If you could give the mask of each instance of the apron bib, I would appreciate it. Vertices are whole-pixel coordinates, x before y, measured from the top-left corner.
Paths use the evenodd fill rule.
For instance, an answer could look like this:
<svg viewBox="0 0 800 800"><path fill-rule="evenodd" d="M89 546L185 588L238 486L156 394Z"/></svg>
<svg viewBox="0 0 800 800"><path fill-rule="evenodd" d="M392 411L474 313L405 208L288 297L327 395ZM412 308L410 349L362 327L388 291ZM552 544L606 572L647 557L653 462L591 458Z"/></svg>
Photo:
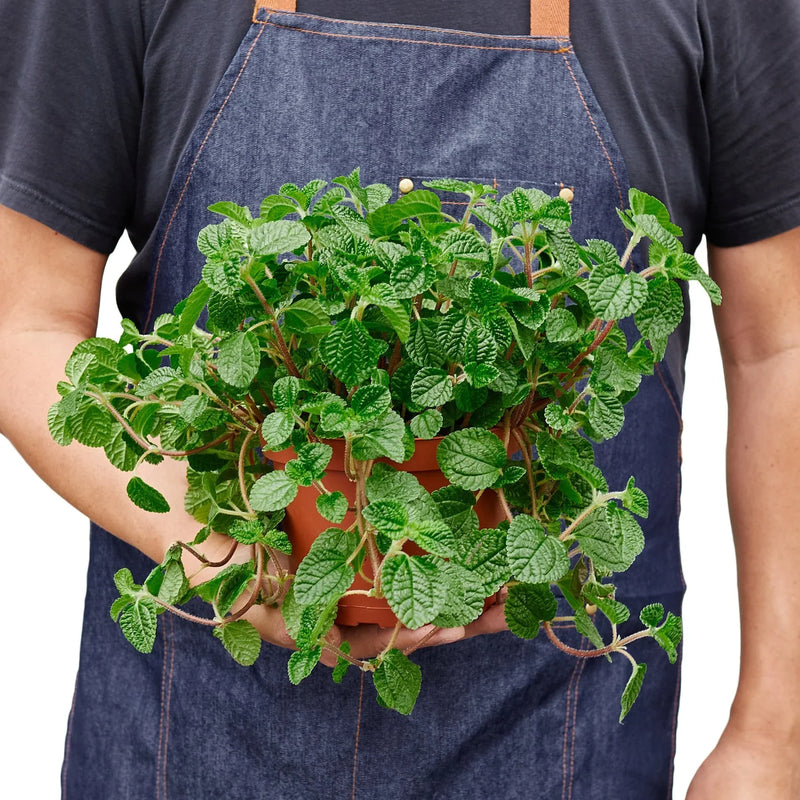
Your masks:
<svg viewBox="0 0 800 800"><path fill-rule="evenodd" d="M618 724L619 698L630 671L626 659L575 659L557 650L543 635L526 642L506 632L415 653L424 680L417 706L409 718L379 707L354 670L337 687L323 667L295 688L286 677L288 651L268 646L250 669L235 664L207 629L165 614L152 655L136 653L109 617L115 570L128 565L140 580L152 566L146 557L94 526L80 669L63 770L64 797L77 800L255 797L271 800L381 797L450 800L505 797L574 800L670 797L680 672L651 639L639 643L635 656L649 664L642 694L623 725ZM292 0L258 0L250 27L182 155L161 214L150 280L137 322L143 330L191 290L204 263L195 245L198 230L219 219L206 206L223 199L254 207L283 183L335 177L360 166L363 183L382 182L396 189L400 180L451 177L495 184L502 193L520 184L556 194L564 185L574 190L572 235L608 239L622 252L627 237L614 209L626 206L629 185L624 160L569 41L569 0L532 0L531 36L496 36L444 29L336 20L295 12ZM650 498L650 517L642 522L647 546L632 568L618 579L618 598L631 607L631 621L646 602L658 601L679 615L684 588L678 544L681 400L663 363L627 407L624 432L598 447L597 459L613 487L623 488L631 473ZM564 627L559 636L574 647L589 645L572 627ZM620 625L621 635L640 626Z"/></svg>

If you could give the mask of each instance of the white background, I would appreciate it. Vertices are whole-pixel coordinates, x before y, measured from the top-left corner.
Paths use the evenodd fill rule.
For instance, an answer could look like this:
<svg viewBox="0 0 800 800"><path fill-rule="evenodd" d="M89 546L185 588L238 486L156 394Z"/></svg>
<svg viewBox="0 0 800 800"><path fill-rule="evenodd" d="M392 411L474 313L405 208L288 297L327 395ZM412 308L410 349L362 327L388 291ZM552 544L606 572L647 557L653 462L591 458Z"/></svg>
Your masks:
<svg viewBox="0 0 800 800"><path fill-rule="evenodd" d="M59 798L63 745L77 664L88 547L88 522L46 487L29 469L5 439L0 436L0 500L3 510L2 533L6 560L2 570L6 603L16 608L4 615L2 675L4 689L0 727L0 798ZM730 614L712 625L705 621L707 608L736 592L735 567L724 489L724 447L726 418L722 406L724 386L708 299L692 285L692 339L687 366L687 386L684 404L682 546L684 571L687 587L683 616L685 629L682 694L679 718L674 788L675 800L683 800L693 773L713 748L725 724L737 682L739 634L736 604L727 604ZM120 333L112 286L134 252L126 239L112 257L105 278L99 333L116 339ZM30 518L49 521L49 527L28 522ZM25 563L25 568L15 571L14 564ZM696 254L705 265L705 252ZM49 583L54 591L43 591Z"/></svg>

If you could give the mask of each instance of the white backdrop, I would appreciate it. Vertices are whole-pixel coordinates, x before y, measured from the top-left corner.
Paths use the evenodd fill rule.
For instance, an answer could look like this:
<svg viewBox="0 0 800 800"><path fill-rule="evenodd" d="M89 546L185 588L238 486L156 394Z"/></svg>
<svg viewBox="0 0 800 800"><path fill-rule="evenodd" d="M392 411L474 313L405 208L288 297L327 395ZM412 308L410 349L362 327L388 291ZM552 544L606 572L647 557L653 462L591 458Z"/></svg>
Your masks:
<svg viewBox="0 0 800 800"><path fill-rule="evenodd" d="M59 797L61 756L77 666L88 547L88 522L37 479L6 440L0 436L0 501L4 510L2 529L6 559L3 575L6 599L25 608L25 614L6 615L2 651L4 693L0 726L0 797L46 799ZM693 773L714 746L726 722L737 681L739 632L735 605L726 620L709 625L703 618L704 608L736 591L735 566L724 491L724 463L725 415L718 410L724 386L708 299L692 286L692 339L687 366L687 386L684 406L682 548L687 591L683 614L685 632L682 692L678 729L674 790L675 800L683 800ZM114 301L114 283L134 252L126 239L112 256L105 277L98 335L119 337L118 316ZM32 528L28 517L54 521L51 529ZM44 579L33 563L43 570L57 570L55 579ZM727 664L714 663L724 650L732 654ZM714 564L713 585L709 578L709 564ZM697 253L705 265L705 252Z"/></svg>

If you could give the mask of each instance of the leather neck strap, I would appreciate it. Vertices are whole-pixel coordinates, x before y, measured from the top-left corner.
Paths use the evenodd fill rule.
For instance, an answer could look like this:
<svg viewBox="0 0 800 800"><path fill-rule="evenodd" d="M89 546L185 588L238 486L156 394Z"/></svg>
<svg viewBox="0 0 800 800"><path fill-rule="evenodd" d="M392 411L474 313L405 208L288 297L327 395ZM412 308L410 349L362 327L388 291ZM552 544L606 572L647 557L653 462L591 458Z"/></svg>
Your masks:
<svg viewBox="0 0 800 800"><path fill-rule="evenodd" d="M570 14L570 0L530 0L530 35L535 36L557 38L569 38ZM255 12L262 8L291 12L296 12L296 0L255 0Z"/></svg>

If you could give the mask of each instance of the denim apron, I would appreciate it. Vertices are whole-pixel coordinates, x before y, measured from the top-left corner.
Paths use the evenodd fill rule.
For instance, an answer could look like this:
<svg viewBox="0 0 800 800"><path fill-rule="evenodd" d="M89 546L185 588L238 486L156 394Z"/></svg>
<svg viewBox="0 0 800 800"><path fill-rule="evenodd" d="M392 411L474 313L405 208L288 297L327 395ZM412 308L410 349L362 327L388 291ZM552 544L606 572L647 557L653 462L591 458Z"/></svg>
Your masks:
<svg viewBox="0 0 800 800"><path fill-rule="evenodd" d="M556 649L543 634L526 642L507 632L416 652L424 679L417 706L409 718L377 706L371 684L353 669L338 686L323 667L297 687L286 678L287 651L267 645L253 668L237 666L207 630L165 613L154 652L146 657L131 648L109 616L115 570L127 564L141 581L151 566L146 557L94 526L79 676L63 768L64 796L73 800L253 798L306 800L379 797L448 800L508 798L658 800L670 798L680 671L649 638L631 649L649 668L640 698L622 726L618 722L620 694L630 672L627 659L576 659ZM626 165L569 40L569 0L532 0L531 36L498 36L424 27L344 21L297 13L289 0L258 0L251 25L182 156L160 218L155 260L138 322L143 329L191 290L203 264L194 242L200 228L218 219L205 209L216 200L231 200L254 208L283 183L335 177L360 166L363 182L397 182L447 176L493 183L503 192L519 184L557 194L563 186L573 189L574 236L608 238L622 251L627 238L614 210L627 202ZM651 499L651 515L644 523L647 548L618 583L618 598L630 606L635 621L642 605L655 600L679 614L684 590L678 544L680 437L680 396L663 363L629 406L623 433L599 447L598 462L619 489L632 473ZM572 627L561 625L556 633L572 647L590 646ZM631 621L619 628L622 636L640 626Z"/></svg>

